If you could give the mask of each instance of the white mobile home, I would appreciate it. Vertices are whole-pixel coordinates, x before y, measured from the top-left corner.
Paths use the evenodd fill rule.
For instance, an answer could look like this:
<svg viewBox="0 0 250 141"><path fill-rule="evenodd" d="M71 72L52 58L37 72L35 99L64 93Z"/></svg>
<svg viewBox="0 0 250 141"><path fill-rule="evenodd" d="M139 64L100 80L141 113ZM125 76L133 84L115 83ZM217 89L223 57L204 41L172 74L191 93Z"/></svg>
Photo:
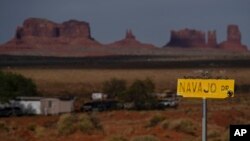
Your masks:
<svg viewBox="0 0 250 141"><path fill-rule="evenodd" d="M25 114L46 115L51 115L65 113L73 112L74 107L74 98L57 98L39 97L17 97L15 100L11 101L12 105L15 106L20 107L24 113Z"/></svg>
<svg viewBox="0 0 250 141"><path fill-rule="evenodd" d="M38 115L42 114L41 107L41 99L43 98L39 97L17 97L15 100L11 101L12 105L15 106L20 107L25 114L33 114Z"/></svg>
<svg viewBox="0 0 250 141"><path fill-rule="evenodd" d="M68 113L73 112L74 106L73 108L74 104L74 99L72 98L66 98L68 99L62 98L44 98L41 100L42 108L42 113L45 115L52 115L64 113Z"/></svg>

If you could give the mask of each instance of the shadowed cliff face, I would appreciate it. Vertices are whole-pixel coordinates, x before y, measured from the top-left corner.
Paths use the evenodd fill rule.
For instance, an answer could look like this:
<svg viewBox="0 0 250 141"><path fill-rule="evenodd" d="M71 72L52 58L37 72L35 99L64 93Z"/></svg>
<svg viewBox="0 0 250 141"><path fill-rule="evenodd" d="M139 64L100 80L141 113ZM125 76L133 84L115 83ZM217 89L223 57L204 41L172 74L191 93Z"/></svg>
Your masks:
<svg viewBox="0 0 250 141"><path fill-rule="evenodd" d="M70 21L65 22L59 27L59 31L60 35L58 36L69 38L84 38L88 39L93 40L93 39L90 34L90 28L89 23L85 22L82 22L74 20L70 20Z"/></svg>
<svg viewBox="0 0 250 141"><path fill-rule="evenodd" d="M205 33L204 33L201 31L199 31L191 29L182 29L184 30L176 31L171 31L171 37L169 43L165 46L169 46L186 47L204 47L205 45Z"/></svg>
<svg viewBox="0 0 250 141"><path fill-rule="evenodd" d="M171 36L170 41L163 47L173 47L192 48L205 48L203 47L212 48L223 49L231 51L247 51L247 47L246 46L241 44L241 34L238 26L236 25L229 25L227 29L227 40L222 42L223 43L218 44L217 41L216 35L216 31L208 31L207 38L207 43L206 41L205 34L204 32L191 29L186 29L178 31L171 31Z"/></svg>

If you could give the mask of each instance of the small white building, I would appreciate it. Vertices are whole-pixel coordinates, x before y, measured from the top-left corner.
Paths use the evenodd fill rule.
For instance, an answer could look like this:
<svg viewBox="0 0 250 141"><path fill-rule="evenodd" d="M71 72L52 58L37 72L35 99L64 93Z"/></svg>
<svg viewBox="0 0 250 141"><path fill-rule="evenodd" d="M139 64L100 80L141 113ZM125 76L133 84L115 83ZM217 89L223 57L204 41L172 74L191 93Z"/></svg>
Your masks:
<svg viewBox="0 0 250 141"><path fill-rule="evenodd" d="M107 94L101 93L92 93L91 97L93 101L94 100L103 100L107 99Z"/></svg>
<svg viewBox="0 0 250 141"><path fill-rule="evenodd" d="M45 115L55 115L64 113L68 113L73 112L74 108L74 99L72 98L45 98L41 99L41 101L42 107L41 105L42 113Z"/></svg>
<svg viewBox="0 0 250 141"><path fill-rule="evenodd" d="M74 108L74 100L76 100L72 97L66 98L59 98L55 97L51 98L45 97L17 97L16 99L11 101L12 105L15 106L20 107L24 113L25 114L44 115L53 115L57 114L73 112Z"/></svg>

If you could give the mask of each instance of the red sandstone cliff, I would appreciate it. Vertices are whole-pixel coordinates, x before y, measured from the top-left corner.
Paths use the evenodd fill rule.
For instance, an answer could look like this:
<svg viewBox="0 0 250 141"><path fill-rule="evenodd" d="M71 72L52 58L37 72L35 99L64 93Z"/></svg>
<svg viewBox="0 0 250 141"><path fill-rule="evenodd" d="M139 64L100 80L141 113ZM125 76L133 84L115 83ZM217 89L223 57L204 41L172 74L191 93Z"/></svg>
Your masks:
<svg viewBox="0 0 250 141"><path fill-rule="evenodd" d="M170 40L164 47L170 46L171 47L176 47L174 46L187 48L194 47L204 47L206 45L205 40L205 34L204 32L191 29L182 29L184 30L176 31L171 31L171 35Z"/></svg>
<svg viewBox="0 0 250 141"><path fill-rule="evenodd" d="M213 48L217 48L218 47L217 40L216 31L214 30L212 31L208 31L207 38L207 47Z"/></svg>
<svg viewBox="0 0 250 141"><path fill-rule="evenodd" d="M236 25L229 25L227 29L227 40L219 44L219 48L227 50L236 51L247 51L247 47L244 45L242 45L241 40L241 33L238 26Z"/></svg>
<svg viewBox="0 0 250 141"><path fill-rule="evenodd" d="M204 48L204 47L208 48L225 50L230 51L235 51L242 52L247 51L247 47L246 46L241 44L241 34L239 29L237 25L229 25L227 31L227 40L219 44L217 42L216 31L208 31L207 38L207 44L206 41L205 34L204 32L191 29L185 29L177 31L171 31L171 35L170 40L164 47L172 47L191 48Z"/></svg>
<svg viewBox="0 0 250 141"><path fill-rule="evenodd" d="M135 35L133 34L131 30L127 30L124 39L115 42L107 45L102 45L91 36L91 32L90 28L89 23L82 21L71 20L61 23L56 23L45 19L33 18L29 18L23 22L23 25L17 27L15 35L9 42L0 46L0 54L30 55L39 55L62 56L94 56L103 55L131 55L146 54L150 55L155 54L163 54L168 52L168 50L157 48L154 45L142 43L136 39ZM192 29L185 29L177 31L171 31L171 36L170 41L163 47L167 47L171 46L173 48L177 47L186 48L211 48L216 51L218 49L222 50L237 51L242 52L247 51L247 47L241 44L241 34L238 25L229 25L227 30L227 40L219 44L217 42L216 31L208 31L207 36L207 43L206 40L205 32L200 31Z"/></svg>
<svg viewBox="0 0 250 141"><path fill-rule="evenodd" d="M81 21L71 20L65 22L61 24L56 23L45 19L31 18L27 19L27 21L26 19L21 27L17 27L16 32L14 39L13 39L6 44L9 45L16 45L34 47L46 45L46 46L50 45L54 46L55 45L68 45L89 46L95 46L100 44L91 37L91 36L89 23Z"/></svg>

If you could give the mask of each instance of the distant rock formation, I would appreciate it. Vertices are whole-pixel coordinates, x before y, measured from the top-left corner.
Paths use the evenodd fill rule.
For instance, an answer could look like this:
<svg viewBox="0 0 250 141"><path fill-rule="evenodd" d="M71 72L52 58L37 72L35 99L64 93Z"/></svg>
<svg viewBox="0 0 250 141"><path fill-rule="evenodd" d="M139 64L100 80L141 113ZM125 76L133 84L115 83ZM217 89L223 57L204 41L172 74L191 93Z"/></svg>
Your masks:
<svg viewBox="0 0 250 141"><path fill-rule="evenodd" d="M187 48L192 47L204 47L206 43L205 38L205 34L204 32L191 29L182 29L184 30L176 31L171 31L171 37L169 43L167 43L164 47L168 46L173 47L177 46L178 47L183 47Z"/></svg>
<svg viewBox="0 0 250 141"><path fill-rule="evenodd" d="M217 42L216 31L214 30L212 31L208 31L207 38L208 39L207 42L207 46L212 48L216 48L217 46Z"/></svg>
<svg viewBox="0 0 250 141"><path fill-rule="evenodd" d="M44 19L34 18L30 18L26 20L25 20L22 26L21 27L17 27L16 31L15 38L8 43L25 44L25 43L30 44L47 44L45 45L52 44L62 44L85 45L89 45L100 44L94 40L91 36L89 23L82 21L70 20L65 22L61 24L55 23L51 21Z"/></svg>
<svg viewBox="0 0 250 141"><path fill-rule="evenodd" d="M56 37L56 23L54 23L50 21L43 19L30 18L30 19L25 20L22 27L17 27L16 34L15 38L19 40L20 40L27 37L46 37L50 38L52 37Z"/></svg>
<svg viewBox="0 0 250 141"><path fill-rule="evenodd" d="M32 55L37 56L41 55L52 56L94 56L117 55L141 55L168 54L170 50L174 52L183 48L196 48L193 50L208 49L213 52L219 50L222 52L226 50L237 52L242 52L247 51L247 47L241 44L241 34L238 25L229 25L227 31L227 40L219 44L217 42L216 31L208 31L206 39L205 32L192 29L185 29L177 31L171 31L170 41L163 47L170 47L173 49L164 49L158 48L151 44L141 43L136 37L131 30L127 30L124 38L109 44L101 44L92 37L89 23L83 21L71 20L61 23L57 23L46 19L34 18L24 20L23 25L17 27L15 35L11 40L4 44L0 45L0 54L25 55ZM175 49L176 47L180 47L179 49Z"/></svg>
<svg viewBox="0 0 250 141"><path fill-rule="evenodd" d="M229 25L227 28L227 40L219 44L219 48L220 48L233 51L247 51L247 47L246 46L241 44L241 33L238 26L236 25Z"/></svg>
<svg viewBox="0 0 250 141"><path fill-rule="evenodd" d="M239 27L236 25L229 25L227 28L227 40L228 42L233 43L240 44L241 42L241 34L239 30Z"/></svg>
<svg viewBox="0 0 250 141"><path fill-rule="evenodd" d="M125 39L136 40L136 38L133 34L131 30L127 30L126 32Z"/></svg>
<svg viewBox="0 0 250 141"><path fill-rule="evenodd" d="M110 47L116 47L131 48L138 48L136 47L143 48L154 48L156 47L150 44L140 43L142 42L138 41L132 31L133 30L127 30L125 36L125 38L121 40L115 42L108 45Z"/></svg>
<svg viewBox="0 0 250 141"><path fill-rule="evenodd" d="M177 31L171 31L170 41L163 47L172 47L191 48L206 48L219 49L231 51L238 51L240 52L247 51L247 47L246 46L241 44L241 34L238 26L236 25L229 25L227 29L227 40L219 44L217 42L216 31L208 31L207 36L207 44L206 42L205 33L201 31L193 30L195 29L185 29Z"/></svg>
<svg viewBox="0 0 250 141"><path fill-rule="evenodd" d="M81 21L71 20L66 22L65 22L60 26L58 30L59 30L59 36L69 38L84 38L92 40L94 40L91 36L89 23Z"/></svg>

